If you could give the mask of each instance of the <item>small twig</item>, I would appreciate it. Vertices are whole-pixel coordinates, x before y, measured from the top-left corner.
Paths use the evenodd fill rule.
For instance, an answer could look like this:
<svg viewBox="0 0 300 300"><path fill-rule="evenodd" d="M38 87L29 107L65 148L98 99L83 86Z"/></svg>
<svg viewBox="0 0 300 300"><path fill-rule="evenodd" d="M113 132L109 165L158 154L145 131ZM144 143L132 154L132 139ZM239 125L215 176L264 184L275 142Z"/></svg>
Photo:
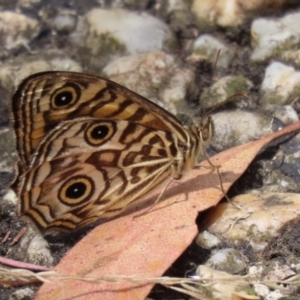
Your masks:
<svg viewBox="0 0 300 300"><path fill-rule="evenodd" d="M27 227L23 227L15 237L9 245L10 246L12 246L16 244L24 234L27 230Z"/></svg>
<svg viewBox="0 0 300 300"><path fill-rule="evenodd" d="M2 239L1 243L4 244L7 240L9 237L11 233L10 229L6 234L4 238Z"/></svg>
<svg viewBox="0 0 300 300"><path fill-rule="evenodd" d="M244 220L251 216L252 213L248 213L246 216L238 218L236 218L230 226L228 231L226 232L228 233L232 230L235 224L240 220Z"/></svg>
<svg viewBox="0 0 300 300"><path fill-rule="evenodd" d="M51 269L47 267L42 266L28 263L26 263L14 260L3 257L0 256L0 263L3 265L9 266L14 268L31 270L32 271L50 271Z"/></svg>

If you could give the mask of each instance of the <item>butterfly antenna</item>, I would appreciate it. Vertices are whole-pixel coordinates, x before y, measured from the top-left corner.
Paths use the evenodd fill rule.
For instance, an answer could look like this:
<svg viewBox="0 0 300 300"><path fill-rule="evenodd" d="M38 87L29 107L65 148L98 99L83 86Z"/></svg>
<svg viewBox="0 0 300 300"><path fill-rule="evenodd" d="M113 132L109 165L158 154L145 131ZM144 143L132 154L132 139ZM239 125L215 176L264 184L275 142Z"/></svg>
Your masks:
<svg viewBox="0 0 300 300"><path fill-rule="evenodd" d="M220 172L220 166L217 166L213 164L205 152L203 150L203 154L206 160L209 164L211 169L216 171L219 179L220 184L220 188L223 194L227 201L237 208L240 209L240 207L239 207L232 202L226 193L226 192L223 186L222 178ZM230 102L234 98L239 96L246 97L248 96L244 93L238 93L229 97L223 102L216 105L208 111L205 114L202 118L202 120L203 120L209 117L211 113L217 109L225 104ZM209 99L209 96L211 92L211 88L214 77L216 71L217 63L219 59L221 53L221 49L220 48L217 52L215 61L214 62L212 74L210 79L211 83L207 94Z"/></svg>
<svg viewBox="0 0 300 300"><path fill-rule="evenodd" d="M219 59L221 51L221 49L218 49L216 56L215 62L214 63L213 70L211 78L211 82L213 81L213 77L215 73L216 69L217 63Z"/></svg>
<svg viewBox="0 0 300 300"><path fill-rule="evenodd" d="M218 49L214 63L211 76L210 78L210 82L207 95L207 98L208 100L211 92L211 88L214 78L214 77L216 70L217 63L219 59L221 51L221 49ZM207 116L207 114L204 115Z"/></svg>
<svg viewBox="0 0 300 300"><path fill-rule="evenodd" d="M232 99L236 98L237 97L243 97L248 98L247 94L242 92L241 93L237 93L227 98L224 102L217 104L207 112L205 113L204 117L206 117L212 113L214 111L226 104L232 101Z"/></svg>
<svg viewBox="0 0 300 300"><path fill-rule="evenodd" d="M248 97L246 93L241 92L233 95L229 97L224 101L223 102L216 105L207 112L204 114L203 118L204 118L208 117L211 113L224 105L232 101L235 97L239 97L239 96L247 98ZM220 57L221 51L221 49L218 49L214 63L211 77L210 81L211 83L208 92L208 97L207 95L208 99L211 92L211 89L212 83L214 79L214 74L215 76L217 64Z"/></svg>

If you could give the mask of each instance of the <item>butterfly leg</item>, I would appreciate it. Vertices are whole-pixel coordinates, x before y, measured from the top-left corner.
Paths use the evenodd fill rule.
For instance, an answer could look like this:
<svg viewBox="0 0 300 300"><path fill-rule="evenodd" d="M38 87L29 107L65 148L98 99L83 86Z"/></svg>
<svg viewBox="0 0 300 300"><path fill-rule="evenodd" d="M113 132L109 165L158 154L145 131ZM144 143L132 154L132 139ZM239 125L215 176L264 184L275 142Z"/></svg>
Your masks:
<svg viewBox="0 0 300 300"><path fill-rule="evenodd" d="M205 151L203 154L205 157L210 166L211 169L216 170L219 180L220 184L220 188L224 196L228 202L232 204L232 205L238 209L242 209L241 208L237 206L237 205L233 203L226 193L224 189L221 175L219 169L221 168L220 166L216 166L214 165L206 154Z"/></svg>
<svg viewBox="0 0 300 300"><path fill-rule="evenodd" d="M165 192L168 188L174 179L172 178L170 178L167 183L166 183L164 187L161 191L154 203L150 206L149 210L156 204L157 204L162 197Z"/></svg>
<svg viewBox="0 0 300 300"><path fill-rule="evenodd" d="M153 204L151 204L151 206L144 212L134 217L139 217L146 214L150 212L153 207L159 202L163 195L170 185L174 179L172 178L170 178L166 183L158 196Z"/></svg>

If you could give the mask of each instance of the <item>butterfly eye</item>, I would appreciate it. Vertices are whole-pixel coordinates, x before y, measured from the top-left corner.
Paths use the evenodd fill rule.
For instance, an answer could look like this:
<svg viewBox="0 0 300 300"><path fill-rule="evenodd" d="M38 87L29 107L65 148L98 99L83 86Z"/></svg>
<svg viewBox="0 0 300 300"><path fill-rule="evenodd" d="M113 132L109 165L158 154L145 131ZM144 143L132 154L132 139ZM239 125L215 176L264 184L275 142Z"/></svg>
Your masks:
<svg viewBox="0 0 300 300"><path fill-rule="evenodd" d="M64 87L59 89L55 91L51 99L51 105L53 109L59 109L66 108L76 103L79 98L79 90L74 87L70 86L66 86Z"/></svg>
<svg viewBox="0 0 300 300"><path fill-rule="evenodd" d="M106 121L104 122L100 122L94 123L87 128L85 132L85 138L86 142L92 146L98 146L102 144L112 137L116 131L115 123Z"/></svg>
<svg viewBox="0 0 300 300"><path fill-rule="evenodd" d="M204 129L203 131L202 129L202 140L205 142L207 139L208 141L209 135L208 129Z"/></svg>
<svg viewBox="0 0 300 300"><path fill-rule="evenodd" d="M92 180L88 177L86 176L76 176L66 181L60 188L58 196L61 202L69 206L78 205L85 202L85 201L89 199L90 195L93 194L94 190L94 184Z"/></svg>
<svg viewBox="0 0 300 300"><path fill-rule="evenodd" d="M211 140L213 133L213 124L211 119L209 115L208 117L204 118L201 123L200 128L200 137L201 141L205 143L205 142L209 142Z"/></svg>

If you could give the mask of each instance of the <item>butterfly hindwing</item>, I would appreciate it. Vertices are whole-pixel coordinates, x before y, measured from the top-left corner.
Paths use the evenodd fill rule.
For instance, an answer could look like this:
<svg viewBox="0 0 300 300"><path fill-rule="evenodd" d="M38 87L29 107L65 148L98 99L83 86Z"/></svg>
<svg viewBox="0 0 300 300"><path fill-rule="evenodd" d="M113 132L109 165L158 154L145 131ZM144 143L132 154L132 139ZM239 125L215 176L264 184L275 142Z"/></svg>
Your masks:
<svg viewBox="0 0 300 300"><path fill-rule="evenodd" d="M171 171L170 166L180 151L174 145L174 136L168 132L156 130L155 132L146 126L126 121L90 118L86 117L70 121L62 122L45 137L33 155L29 170L19 177L19 192L21 200L20 210L21 214L34 220L36 226L42 229L61 227L68 229L78 228L98 217L110 217L117 214L131 202L138 198L170 176ZM131 134L125 134L129 129ZM121 199L122 205L118 205Z"/></svg>

